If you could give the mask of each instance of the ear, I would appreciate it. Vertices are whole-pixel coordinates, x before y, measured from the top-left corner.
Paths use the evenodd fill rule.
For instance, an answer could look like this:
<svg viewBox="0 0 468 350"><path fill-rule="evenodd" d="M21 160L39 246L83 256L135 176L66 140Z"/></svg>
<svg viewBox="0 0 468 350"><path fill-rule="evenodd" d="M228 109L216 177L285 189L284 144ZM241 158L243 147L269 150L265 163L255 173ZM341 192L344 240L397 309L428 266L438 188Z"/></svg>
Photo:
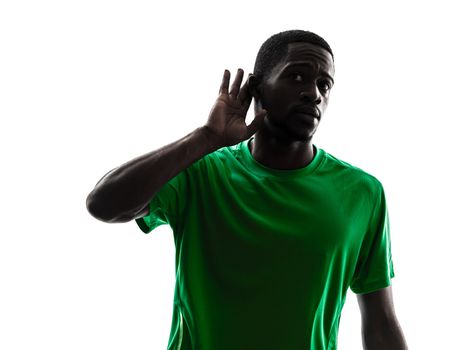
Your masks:
<svg viewBox="0 0 468 350"><path fill-rule="evenodd" d="M260 96L260 83L258 79L255 75L251 74L249 74L249 76L247 80L247 85L249 93L257 100L259 100Z"/></svg>

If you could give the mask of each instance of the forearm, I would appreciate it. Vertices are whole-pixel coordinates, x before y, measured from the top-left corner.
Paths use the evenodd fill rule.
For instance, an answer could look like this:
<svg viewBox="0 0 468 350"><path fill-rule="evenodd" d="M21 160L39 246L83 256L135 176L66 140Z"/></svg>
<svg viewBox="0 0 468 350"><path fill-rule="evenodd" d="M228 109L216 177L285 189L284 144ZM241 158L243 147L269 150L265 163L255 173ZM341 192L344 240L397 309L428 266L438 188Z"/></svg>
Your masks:
<svg viewBox="0 0 468 350"><path fill-rule="evenodd" d="M378 327L364 327L362 332L363 350L409 350L402 330L396 318L393 319L388 321Z"/></svg>
<svg viewBox="0 0 468 350"><path fill-rule="evenodd" d="M124 222L143 209L150 201L156 192L175 176L200 158L218 149L208 141L206 130L202 127L197 129L180 139L159 149L140 156L108 172L96 185L87 198L86 202L88 210L95 218L108 222Z"/></svg>

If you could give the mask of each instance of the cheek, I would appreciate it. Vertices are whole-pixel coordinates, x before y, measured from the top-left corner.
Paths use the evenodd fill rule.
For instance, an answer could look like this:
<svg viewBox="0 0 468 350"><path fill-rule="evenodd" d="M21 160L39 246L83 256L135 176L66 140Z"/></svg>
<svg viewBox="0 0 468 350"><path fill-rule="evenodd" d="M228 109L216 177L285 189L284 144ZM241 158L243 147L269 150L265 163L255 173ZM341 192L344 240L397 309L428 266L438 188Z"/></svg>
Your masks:
<svg viewBox="0 0 468 350"><path fill-rule="evenodd" d="M296 104L299 100L299 94L294 91L294 89L278 89L274 91L269 95L269 103L276 106L278 108L288 108L290 104Z"/></svg>
<svg viewBox="0 0 468 350"><path fill-rule="evenodd" d="M322 111L325 111L328 105L328 97L324 97L323 99L322 97L322 101L321 105Z"/></svg>

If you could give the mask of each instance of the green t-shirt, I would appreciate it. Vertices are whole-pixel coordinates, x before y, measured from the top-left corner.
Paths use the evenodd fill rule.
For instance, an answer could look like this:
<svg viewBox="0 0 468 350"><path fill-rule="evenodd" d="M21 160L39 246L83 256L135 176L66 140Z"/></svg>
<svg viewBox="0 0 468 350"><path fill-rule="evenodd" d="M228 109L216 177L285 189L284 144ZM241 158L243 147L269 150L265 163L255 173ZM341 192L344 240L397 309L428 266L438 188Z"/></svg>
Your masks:
<svg viewBox="0 0 468 350"><path fill-rule="evenodd" d="M150 214L136 220L142 231L148 233L161 224L170 224L174 234L176 274L172 325L168 349L223 350L335 350L341 313L349 286L354 293L367 293L389 286L394 276L386 204L382 185L375 177L334 157L318 147L315 157L306 167L292 170L281 170L265 167L253 158L246 140L236 145L222 148L201 158L169 181L150 201Z"/></svg>

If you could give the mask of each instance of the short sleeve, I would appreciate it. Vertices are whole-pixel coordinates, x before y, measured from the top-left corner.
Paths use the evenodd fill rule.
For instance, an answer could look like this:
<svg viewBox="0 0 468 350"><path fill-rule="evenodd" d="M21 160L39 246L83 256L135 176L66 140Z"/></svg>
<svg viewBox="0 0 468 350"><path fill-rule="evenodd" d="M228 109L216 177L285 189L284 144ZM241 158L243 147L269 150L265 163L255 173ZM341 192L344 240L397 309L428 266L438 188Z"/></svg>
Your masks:
<svg viewBox="0 0 468 350"><path fill-rule="evenodd" d="M141 230L145 233L149 233L157 227L164 224L169 224L175 232L177 229L177 225L186 205L188 184L188 170L186 169L171 179L154 195L149 204L149 212L146 216L135 219L136 222Z"/></svg>
<svg viewBox="0 0 468 350"><path fill-rule="evenodd" d="M357 294L369 293L391 285L391 280L394 276L393 262L392 258L391 249L390 232L389 217L383 188L380 186L380 195L378 195L373 212L368 231L359 253L358 263L355 270L350 287L353 292Z"/></svg>

